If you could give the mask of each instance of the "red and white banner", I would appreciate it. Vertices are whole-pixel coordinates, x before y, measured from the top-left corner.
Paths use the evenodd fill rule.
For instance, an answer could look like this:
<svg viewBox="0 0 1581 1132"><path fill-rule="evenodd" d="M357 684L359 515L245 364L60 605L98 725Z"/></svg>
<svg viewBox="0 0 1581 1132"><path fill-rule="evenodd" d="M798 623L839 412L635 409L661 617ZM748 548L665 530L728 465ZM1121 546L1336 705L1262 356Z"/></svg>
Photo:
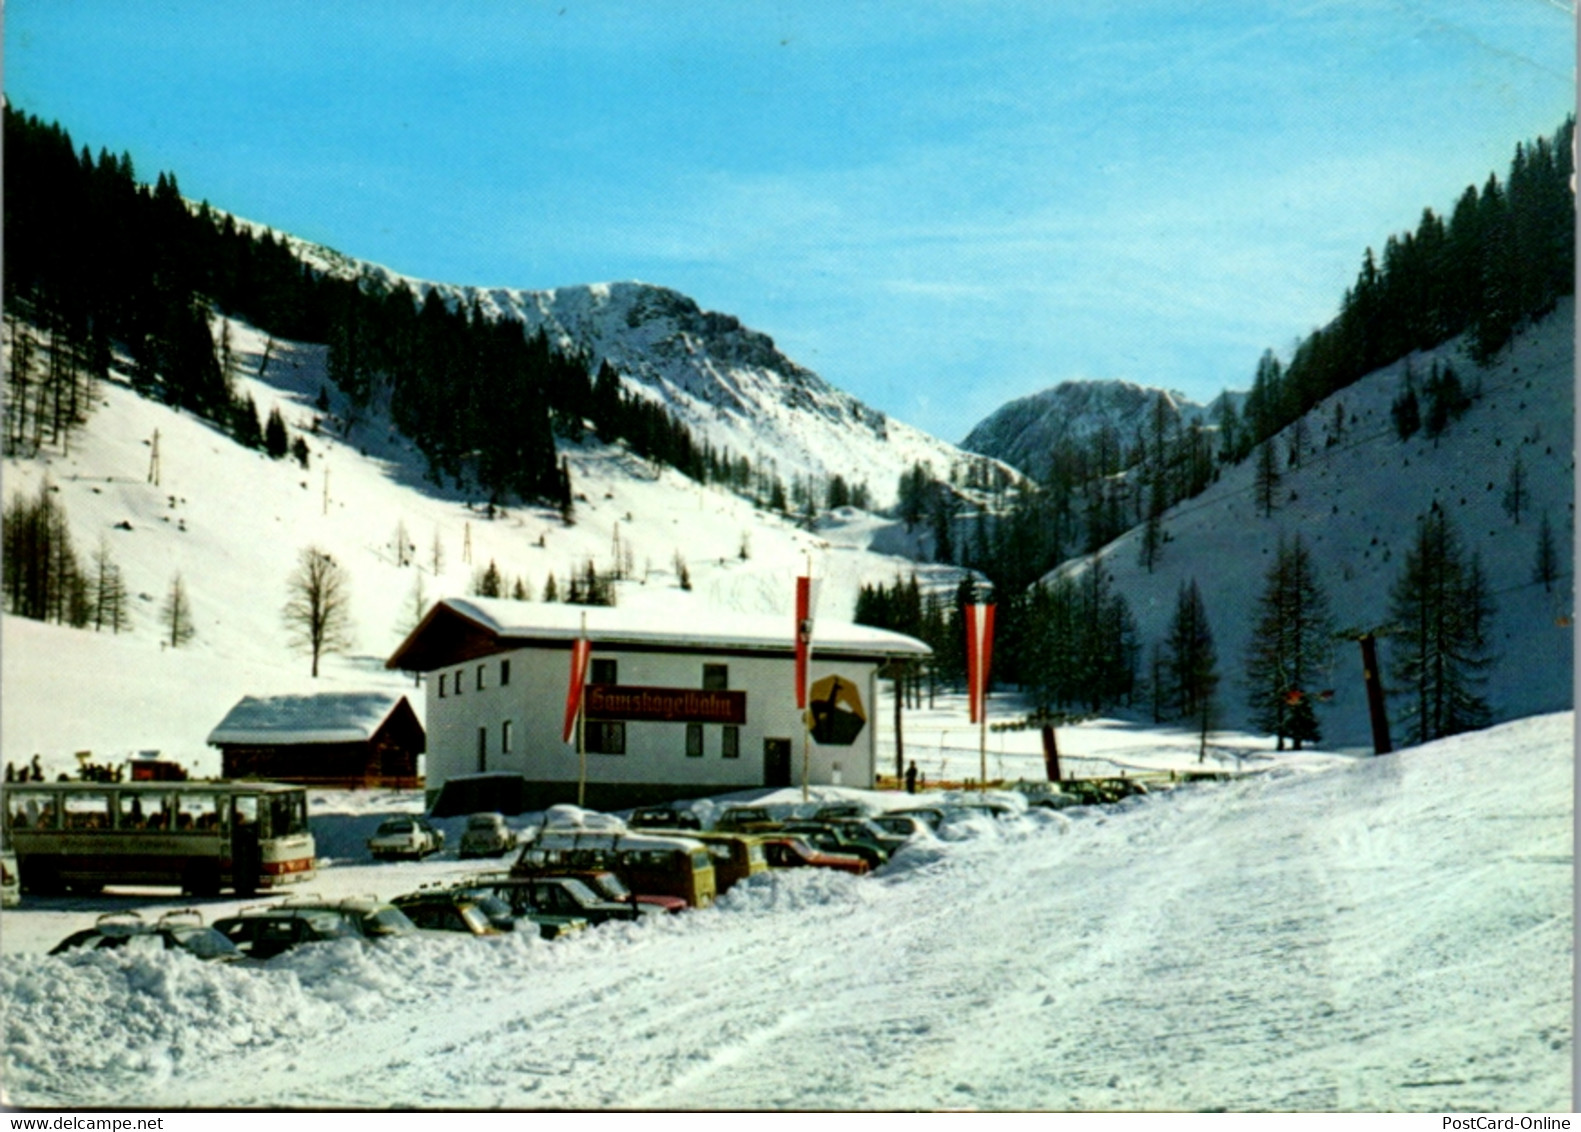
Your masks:
<svg viewBox="0 0 1581 1132"><path fill-rule="evenodd" d="M582 708L583 696L591 649L591 641L584 636L574 641L571 653L571 666L565 711L563 741L569 742L574 731L577 717Z"/></svg>
<svg viewBox="0 0 1581 1132"><path fill-rule="evenodd" d="M967 604L965 610L967 679L970 717L971 722L976 723L986 718L987 695L993 636L995 606L991 604Z"/></svg>
<svg viewBox="0 0 1581 1132"><path fill-rule="evenodd" d="M799 576L796 581L795 634L795 666L794 673L796 702L798 709L806 709L808 663L811 647L818 586L810 576Z"/></svg>

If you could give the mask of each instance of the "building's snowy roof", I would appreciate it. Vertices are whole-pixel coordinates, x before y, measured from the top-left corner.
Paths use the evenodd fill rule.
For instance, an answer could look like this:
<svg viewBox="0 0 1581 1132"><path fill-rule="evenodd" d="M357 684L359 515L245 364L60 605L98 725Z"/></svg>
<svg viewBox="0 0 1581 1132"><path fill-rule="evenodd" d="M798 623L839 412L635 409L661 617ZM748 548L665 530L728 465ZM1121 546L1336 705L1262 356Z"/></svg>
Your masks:
<svg viewBox="0 0 1581 1132"><path fill-rule="evenodd" d="M422 670L449 662L430 657L422 641L430 624L444 611L464 619L505 648L528 642L569 643L585 632L595 646L635 645L669 647L678 651L745 650L791 655L794 645L795 622L791 616L714 611L681 600L661 608L628 609L467 597L443 599L398 649L386 666ZM900 633L844 621L816 618L811 646L814 655L860 658L922 657L932 652L925 643Z"/></svg>
<svg viewBox="0 0 1581 1132"><path fill-rule="evenodd" d="M385 690L301 695L247 696L237 703L207 737L210 745L231 744L338 743L370 740L405 697Z"/></svg>

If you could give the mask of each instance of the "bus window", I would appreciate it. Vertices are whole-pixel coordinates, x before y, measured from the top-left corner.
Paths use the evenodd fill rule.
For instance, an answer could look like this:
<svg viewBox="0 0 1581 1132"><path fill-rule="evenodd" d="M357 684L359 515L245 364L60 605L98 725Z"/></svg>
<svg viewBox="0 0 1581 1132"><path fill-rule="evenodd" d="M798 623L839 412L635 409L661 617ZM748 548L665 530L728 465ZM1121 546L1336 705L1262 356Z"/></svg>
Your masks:
<svg viewBox="0 0 1581 1132"><path fill-rule="evenodd" d="M221 825L219 804L216 795L183 792L177 799L176 829L185 832L216 832Z"/></svg>
<svg viewBox="0 0 1581 1132"><path fill-rule="evenodd" d="M256 795L246 794L237 794L233 800L234 813L237 821L251 825L256 831L259 820L259 800Z"/></svg>
<svg viewBox="0 0 1581 1132"><path fill-rule="evenodd" d="M292 794L272 795L269 800L268 836L281 837L306 832L305 794Z"/></svg>
<svg viewBox="0 0 1581 1132"><path fill-rule="evenodd" d="M19 794L7 794L6 803L6 817L9 828L16 830L27 829L56 829L56 811L53 796L33 793Z"/></svg>
<svg viewBox="0 0 1581 1132"><path fill-rule="evenodd" d="M68 791L64 798L64 828L75 830L108 830L110 826L110 798L107 792L84 792Z"/></svg>
<svg viewBox="0 0 1581 1132"><path fill-rule="evenodd" d="M127 790L119 795L119 813L117 817L117 827L123 830L171 830L174 826L172 799L169 795Z"/></svg>

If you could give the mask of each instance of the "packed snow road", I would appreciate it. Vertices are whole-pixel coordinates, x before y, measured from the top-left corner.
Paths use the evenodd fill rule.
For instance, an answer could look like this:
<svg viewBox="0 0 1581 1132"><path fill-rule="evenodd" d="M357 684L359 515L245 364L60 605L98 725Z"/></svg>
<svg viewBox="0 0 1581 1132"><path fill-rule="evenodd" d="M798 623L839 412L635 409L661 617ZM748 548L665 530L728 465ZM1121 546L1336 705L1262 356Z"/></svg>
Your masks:
<svg viewBox="0 0 1581 1132"><path fill-rule="evenodd" d="M952 826L941 840L913 845L874 878L775 872L734 890L712 911L607 926L552 945L532 938L403 941L382 951L330 944L289 954L260 969L222 968L167 956L8 954L0 989L5 1008L5 1084L11 1104L54 1105L604 1108L1555 1110L1570 1106L1572 716L1566 712L1326 771L1285 771L1092 809Z"/></svg>

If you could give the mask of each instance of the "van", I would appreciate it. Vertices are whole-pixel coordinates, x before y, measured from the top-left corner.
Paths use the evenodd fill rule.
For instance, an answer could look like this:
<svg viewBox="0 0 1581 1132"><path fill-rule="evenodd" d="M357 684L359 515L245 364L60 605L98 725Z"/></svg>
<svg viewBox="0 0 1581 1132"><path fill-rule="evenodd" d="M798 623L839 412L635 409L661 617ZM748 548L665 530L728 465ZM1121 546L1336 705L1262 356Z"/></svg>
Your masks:
<svg viewBox="0 0 1581 1132"><path fill-rule="evenodd" d="M688 831L687 835L690 839L702 842L713 860L717 893L721 895L738 882L758 873L769 871L769 864L765 856L761 840L757 837L742 833Z"/></svg>

